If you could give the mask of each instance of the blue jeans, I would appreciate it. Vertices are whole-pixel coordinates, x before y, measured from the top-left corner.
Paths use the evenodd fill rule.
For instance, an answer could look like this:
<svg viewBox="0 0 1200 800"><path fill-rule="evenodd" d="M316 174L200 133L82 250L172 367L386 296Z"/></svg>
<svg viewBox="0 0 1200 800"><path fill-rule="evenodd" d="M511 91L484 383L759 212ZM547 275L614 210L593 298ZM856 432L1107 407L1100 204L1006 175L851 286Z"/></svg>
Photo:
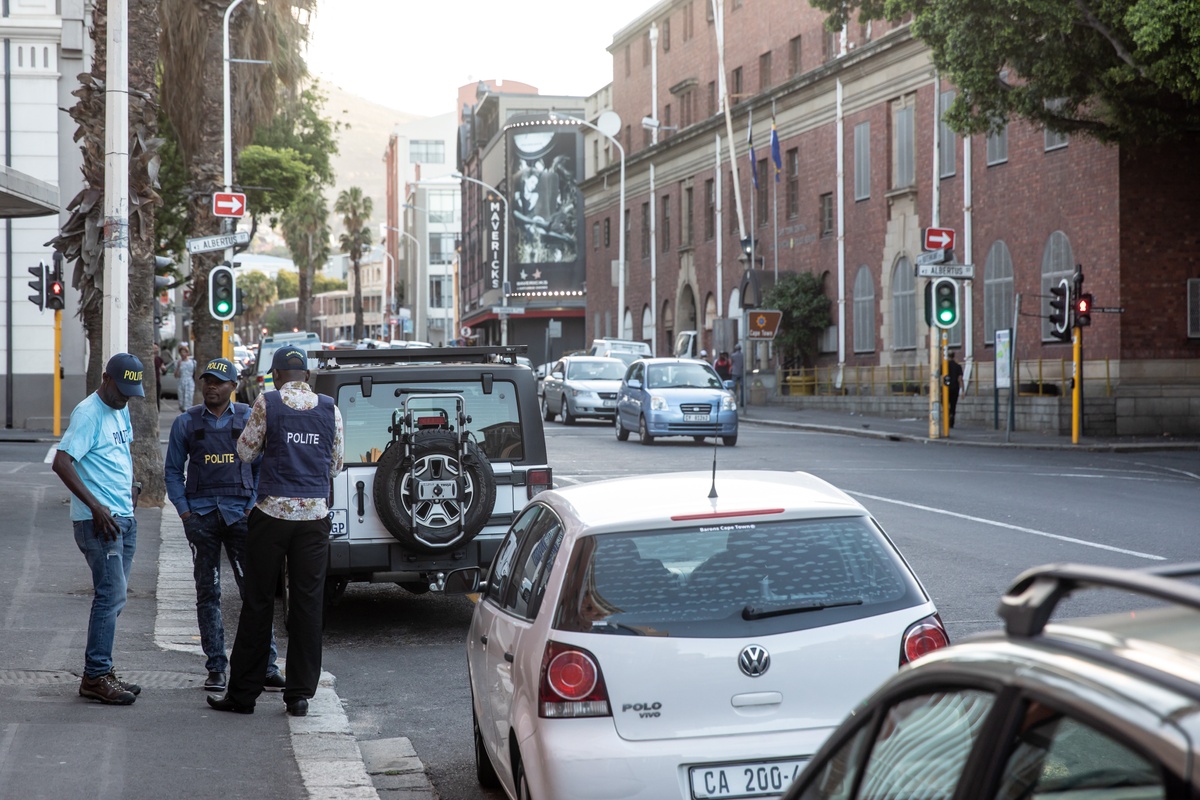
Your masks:
<svg viewBox="0 0 1200 800"><path fill-rule="evenodd" d="M227 525L219 509L203 515L193 514L183 522L185 534L192 551L197 597L197 617L203 651L207 657L206 669L211 672L227 672L228 668L221 603L221 550L224 545L240 596L244 598L245 557L248 527L246 517ZM266 676L278 673L276 644L272 631Z"/></svg>
<svg viewBox="0 0 1200 800"><path fill-rule="evenodd" d="M113 517L120 532L115 541L107 541L95 535L93 520L73 521L74 537L92 572L94 593L89 620L85 657L85 675L92 679L108 674L113 668L112 657L117 619L126 602L128 579L136 548L137 525L135 518Z"/></svg>

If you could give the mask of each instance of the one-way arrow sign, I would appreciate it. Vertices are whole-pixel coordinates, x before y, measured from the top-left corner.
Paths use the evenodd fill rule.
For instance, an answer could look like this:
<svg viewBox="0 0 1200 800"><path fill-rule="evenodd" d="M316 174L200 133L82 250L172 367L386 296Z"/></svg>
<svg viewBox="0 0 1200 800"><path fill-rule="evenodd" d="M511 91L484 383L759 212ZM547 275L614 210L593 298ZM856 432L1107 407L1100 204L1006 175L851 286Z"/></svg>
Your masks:
<svg viewBox="0 0 1200 800"><path fill-rule="evenodd" d="M240 218L244 216L246 201L246 195L242 193L226 192L213 192L213 215L219 217Z"/></svg>
<svg viewBox="0 0 1200 800"><path fill-rule="evenodd" d="M930 227L925 229L924 234L924 250L953 249L955 244L955 229Z"/></svg>

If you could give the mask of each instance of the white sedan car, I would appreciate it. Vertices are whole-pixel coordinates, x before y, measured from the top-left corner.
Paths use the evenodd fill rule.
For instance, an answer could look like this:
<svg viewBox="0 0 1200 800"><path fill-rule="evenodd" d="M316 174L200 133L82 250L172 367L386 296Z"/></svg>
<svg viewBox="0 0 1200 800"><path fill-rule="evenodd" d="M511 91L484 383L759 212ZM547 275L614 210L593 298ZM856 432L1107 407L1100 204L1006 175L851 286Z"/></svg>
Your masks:
<svg viewBox="0 0 1200 800"><path fill-rule="evenodd" d="M483 582L475 568L449 574L447 591L480 590L467 641L478 779L484 786L500 786L511 798L543 800L598 798L701 799L778 797L845 716L899 666L949 642L933 602L889 538L861 505L832 485L802 472L703 472L630 477L542 492L518 515Z"/></svg>

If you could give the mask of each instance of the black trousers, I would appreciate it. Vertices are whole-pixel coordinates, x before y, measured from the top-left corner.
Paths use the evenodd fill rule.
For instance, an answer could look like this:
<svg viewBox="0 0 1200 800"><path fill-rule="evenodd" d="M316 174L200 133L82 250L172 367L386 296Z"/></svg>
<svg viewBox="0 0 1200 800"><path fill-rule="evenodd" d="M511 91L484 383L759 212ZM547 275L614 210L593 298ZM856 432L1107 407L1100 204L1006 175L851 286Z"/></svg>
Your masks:
<svg viewBox="0 0 1200 800"><path fill-rule="evenodd" d="M296 521L273 518L255 507L249 515L245 563L245 584L238 628L230 660L230 675L227 696L239 704L252 706L262 691L270 650L275 594L283 561L287 558L289 602L285 702L314 697L319 682L322 660L322 623L324 586L328 561L329 519Z"/></svg>

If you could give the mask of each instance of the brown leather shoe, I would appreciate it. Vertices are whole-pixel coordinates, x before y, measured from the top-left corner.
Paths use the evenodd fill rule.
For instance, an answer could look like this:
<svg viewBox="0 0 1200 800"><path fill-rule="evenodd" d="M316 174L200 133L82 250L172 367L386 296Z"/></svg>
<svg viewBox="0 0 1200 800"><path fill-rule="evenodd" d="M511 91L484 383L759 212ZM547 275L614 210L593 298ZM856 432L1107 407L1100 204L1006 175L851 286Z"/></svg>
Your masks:
<svg viewBox="0 0 1200 800"><path fill-rule="evenodd" d="M86 676L82 678L78 695L91 699L97 700L104 704L123 705L129 705L135 703L136 695L132 692L122 687L110 673L93 678Z"/></svg>

